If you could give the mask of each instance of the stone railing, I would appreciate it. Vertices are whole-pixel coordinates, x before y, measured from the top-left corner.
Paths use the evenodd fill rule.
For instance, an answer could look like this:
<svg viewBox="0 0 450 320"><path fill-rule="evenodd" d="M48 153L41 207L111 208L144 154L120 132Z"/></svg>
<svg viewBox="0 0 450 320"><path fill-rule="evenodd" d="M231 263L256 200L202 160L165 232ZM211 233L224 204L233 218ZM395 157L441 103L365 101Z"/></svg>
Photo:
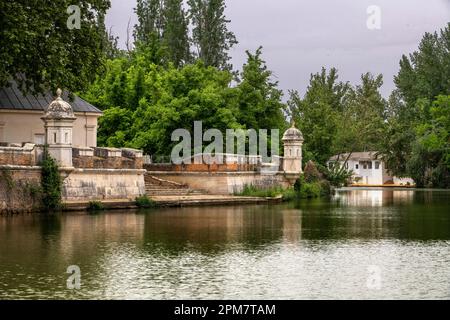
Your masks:
<svg viewBox="0 0 450 320"><path fill-rule="evenodd" d="M75 148L72 148L73 165L75 168L96 169L142 169L143 165L143 156L142 151L128 148L119 149L117 148L112 148L94 147L90 148L86 147L79 147Z"/></svg>
<svg viewBox="0 0 450 320"><path fill-rule="evenodd" d="M190 163L175 164L167 163L154 163L146 161L144 164L144 168L148 171L175 172L256 172L272 172L281 171L283 159L282 157L277 156L273 159L275 163L264 163L261 156L256 155L256 156L229 154L222 153L214 155L200 154L194 156L188 159Z"/></svg>
<svg viewBox="0 0 450 320"><path fill-rule="evenodd" d="M34 144L30 143L24 143L23 146L15 144L10 144L6 146L0 146L0 165L21 166L33 166L37 165L40 161L42 157L42 148L38 147Z"/></svg>

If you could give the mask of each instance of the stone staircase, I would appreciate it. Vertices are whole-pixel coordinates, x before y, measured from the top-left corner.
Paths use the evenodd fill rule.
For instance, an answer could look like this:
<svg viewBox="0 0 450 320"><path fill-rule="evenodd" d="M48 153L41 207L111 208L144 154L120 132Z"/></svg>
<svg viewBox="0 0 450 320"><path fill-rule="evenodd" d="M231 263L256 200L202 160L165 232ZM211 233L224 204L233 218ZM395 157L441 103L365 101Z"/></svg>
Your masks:
<svg viewBox="0 0 450 320"><path fill-rule="evenodd" d="M191 189L186 185L181 184L176 182L165 180L155 177L149 174L145 174L145 181L146 193L149 197L162 196L176 196L199 195L203 195L207 194L207 191Z"/></svg>

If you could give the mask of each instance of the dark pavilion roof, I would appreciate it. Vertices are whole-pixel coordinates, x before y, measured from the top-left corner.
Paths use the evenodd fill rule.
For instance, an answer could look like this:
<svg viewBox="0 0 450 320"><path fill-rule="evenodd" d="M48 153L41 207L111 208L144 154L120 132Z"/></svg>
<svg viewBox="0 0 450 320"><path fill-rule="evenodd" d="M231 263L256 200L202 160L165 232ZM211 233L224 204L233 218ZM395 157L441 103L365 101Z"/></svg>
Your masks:
<svg viewBox="0 0 450 320"><path fill-rule="evenodd" d="M45 111L49 105L55 98L50 91L45 93L44 95L40 94L34 95L30 93L23 95L15 82L11 82L11 86L0 88L0 109L17 110L28 110ZM103 112L86 101L75 95L73 95L73 102L68 96L69 92L65 90L61 97L71 105L74 112L101 113Z"/></svg>

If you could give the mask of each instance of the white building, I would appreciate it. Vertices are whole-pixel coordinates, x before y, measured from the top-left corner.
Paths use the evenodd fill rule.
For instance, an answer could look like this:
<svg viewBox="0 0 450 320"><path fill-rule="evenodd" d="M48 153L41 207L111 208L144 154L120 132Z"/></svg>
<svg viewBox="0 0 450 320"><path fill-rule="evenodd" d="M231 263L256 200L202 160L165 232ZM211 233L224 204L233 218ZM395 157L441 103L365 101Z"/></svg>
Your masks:
<svg viewBox="0 0 450 320"><path fill-rule="evenodd" d="M45 141L45 129L41 119L43 113L49 105L54 99L53 95L49 92L34 95L30 93L24 95L19 89L15 82L11 82L11 86L0 88L0 146L7 146L11 144L21 145L25 143L43 144ZM102 111L75 95L73 101L68 98L69 92L63 91L62 98L66 101L70 101L76 119L73 124L73 138L72 145L76 147L97 147L97 119L102 115Z"/></svg>
<svg viewBox="0 0 450 320"><path fill-rule="evenodd" d="M344 166L349 171L353 172L352 180L354 185L361 185L380 186L384 185L399 186L403 186L414 185L414 181L409 178L399 178L391 175L385 163L377 151L372 151L368 152L354 152L349 155L348 153L344 154L336 155L330 158L327 164L330 169L338 163L341 167Z"/></svg>

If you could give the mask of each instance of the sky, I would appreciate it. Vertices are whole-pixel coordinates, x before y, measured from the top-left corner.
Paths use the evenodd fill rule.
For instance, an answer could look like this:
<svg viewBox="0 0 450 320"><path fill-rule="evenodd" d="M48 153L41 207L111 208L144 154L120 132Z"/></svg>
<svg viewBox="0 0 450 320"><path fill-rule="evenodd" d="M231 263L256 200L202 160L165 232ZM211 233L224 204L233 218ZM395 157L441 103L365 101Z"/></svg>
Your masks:
<svg viewBox="0 0 450 320"><path fill-rule="evenodd" d="M381 90L383 96L388 97L394 86L393 77L398 73L400 56L415 51L424 33L437 31L445 26L450 20L450 0L261 0L226 0L226 16L230 20L229 29L235 33L239 43L230 52L234 69L240 70L246 59L246 50L255 51L259 46L263 46L263 57L287 99L288 90L298 90L303 96L308 85L311 74L320 71L322 66L329 68L334 67L338 69L339 79L355 85L359 84L361 74L367 72L384 75L384 84ZM119 45L124 49L127 36L127 25L130 20L130 39L132 39L132 29L137 20L133 10L137 0L111 0L112 4L106 19L107 25L119 39ZM379 15L369 7L376 5L379 9Z"/></svg>

